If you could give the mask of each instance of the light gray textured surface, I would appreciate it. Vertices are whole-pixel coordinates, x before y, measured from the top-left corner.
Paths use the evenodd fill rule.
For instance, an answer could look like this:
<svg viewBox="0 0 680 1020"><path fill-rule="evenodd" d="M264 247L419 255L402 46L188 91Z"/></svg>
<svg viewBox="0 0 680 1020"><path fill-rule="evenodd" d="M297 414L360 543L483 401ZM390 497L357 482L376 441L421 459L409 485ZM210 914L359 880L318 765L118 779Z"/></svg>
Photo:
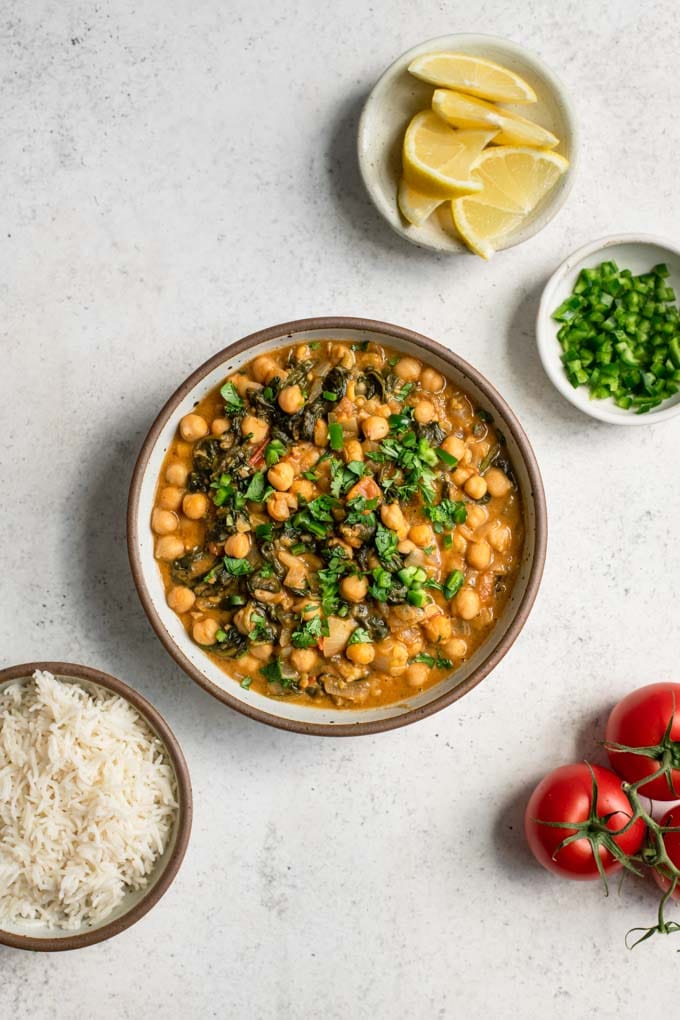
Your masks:
<svg viewBox="0 0 680 1020"><path fill-rule="evenodd" d="M680 592L678 425L620 431L583 418L550 388L537 361L532 326L542 283L567 252L597 235L635 229L678 237L677 169L680 30L666 3L447 3L344 0L336 5L169 0L123 0L95 5L71 0L0 1L2 98L2 441L3 517L0 639L5 663L47 657L86 661L137 685L164 712L184 746L194 781L196 813L192 844L179 878L159 906L135 927L111 942L77 954L43 957L0 948L0 1016L24 1020L256 1018L279 1020L391 1018L633 1018L675 1000L678 962L670 939L626 953L623 933L655 913L655 892L634 882L605 903L597 887L558 883L531 863L520 834L521 814L528 789L547 768L593 752L610 704L640 682L678 676L677 608ZM123 519L128 479L142 436L161 403L187 373L223 344L265 324L320 313L364 314L414 327L459 350L499 386L526 425L543 469L551 523L548 564L538 604L518 644L483 686L437 717L392 734L342 742L288 735L253 724L214 702L180 673L157 642L138 605L127 567ZM491 262L428 255L406 245L379 221L359 187L353 137L362 100L387 62L420 39L462 29L508 35L537 51L570 86L582 124L582 155L576 189L558 219L537 239Z"/></svg>

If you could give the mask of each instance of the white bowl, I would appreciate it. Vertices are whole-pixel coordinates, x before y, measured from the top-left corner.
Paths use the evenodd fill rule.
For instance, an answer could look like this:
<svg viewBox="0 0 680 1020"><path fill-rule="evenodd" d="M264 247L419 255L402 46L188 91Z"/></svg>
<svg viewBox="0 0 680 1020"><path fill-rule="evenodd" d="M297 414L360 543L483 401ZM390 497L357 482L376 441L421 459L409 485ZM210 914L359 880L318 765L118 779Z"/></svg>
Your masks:
<svg viewBox="0 0 680 1020"><path fill-rule="evenodd" d="M132 478L128 508L128 548L133 575L145 611L161 642L187 674L214 697L252 718L280 728L318 735L349 735L373 733L403 725L432 714L468 692L494 668L517 637L531 609L540 582L545 557L546 529L545 501L539 470L529 443L515 415L491 384L469 364L428 338L398 326L367 319L332 317L301 320L270 327L233 343L196 370L167 401L152 426L142 448ZM287 344L328 338L378 342L421 359L467 390L477 405L493 413L497 426L502 430L521 493L524 511L525 541L519 573L504 612L483 644L463 664L440 683L401 702L374 708L352 709L319 708L281 698L270 698L252 689L244 689L192 640L179 617L168 607L162 577L154 555L154 541L150 525L158 477L166 453L175 438L179 420L228 375L232 374L257 356Z"/></svg>
<svg viewBox="0 0 680 1020"><path fill-rule="evenodd" d="M536 90L537 103L506 107L535 121L559 136L560 145L554 150L570 160L570 168L518 230L510 234L499 250L510 248L532 237L550 222L565 202L573 184L577 155L577 129L575 115L563 85L551 70L538 58L513 42L489 35L458 34L438 37L419 44L400 56L382 75L368 97L360 119L358 135L358 152L360 171L369 194L378 211L398 234L415 244L427 249L458 254L470 252L457 235L450 212L450 203L444 203L420 228L407 224L398 208L397 193L402 167L401 150L404 133L409 122L416 112L430 107L434 87L420 81L408 73L408 66L417 55L438 51L461 52L487 58L519 74Z"/></svg>
<svg viewBox="0 0 680 1020"><path fill-rule="evenodd" d="M562 349L556 335L561 324L552 319L552 313L571 293L581 269L594 267L606 260L615 260L620 268L628 268L635 274L646 272L656 264L666 262L670 270L669 283L680 296L680 248L667 240L652 235L638 234L621 234L595 240L568 256L551 277L543 291L537 317L537 339L539 354L546 373L557 389L567 400L586 414L601 421L616 425L643 426L667 420L680 413L680 393L676 394L651 411L641 414L618 407L611 398L592 400L586 386L572 387L566 375L561 359Z"/></svg>
<svg viewBox="0 0 680 1020"><path fill-rule="evenodd" d="M145 888L127 892L116 909L101 921L72 930L56 929L39 922L0 920L0 944L31 951L54 952L84 948L116 936L133 925L155 906L174 880L186 852L192 826L192 791L188 769L178 741L162 716L140 693L117 678L90 667L69 663L48 661L21 664L0 670L0 691L9 685L28 682L36 670L47 670L63 681L76 684L93 693L104 691L108 694L112 692L130 703L162 743L175 777L177 791L178 807L173 829L164 852L156 862Z"/></svg>

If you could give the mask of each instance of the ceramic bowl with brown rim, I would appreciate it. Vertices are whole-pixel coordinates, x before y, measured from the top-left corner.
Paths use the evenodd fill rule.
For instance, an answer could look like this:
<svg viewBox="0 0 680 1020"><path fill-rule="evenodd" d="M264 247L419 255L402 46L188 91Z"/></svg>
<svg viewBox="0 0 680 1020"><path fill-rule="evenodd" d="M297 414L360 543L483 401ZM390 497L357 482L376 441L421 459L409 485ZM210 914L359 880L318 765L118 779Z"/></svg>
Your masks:
<svg viewBox="0 0 680 1020"><path fill-rule="evenodd" d="M499 663L520 633L536 597L544 565L547 529L544 491L536 459L520 423L501 395L475 368L437 342L408 329L375 320L345 317L310 318L273 326L243 338L213 356L182 383L160 411L144 442L133 474L128 507L128 548L133 575L142 604L156 633L170 654L193 680L219 700L251 718L284 729L318 735L356 735L373 733L406 725L444 708L471 690ZM274 698L240 686L190 638L180 618L168 607L161 573L154 557L154 538L150 526L156 488L165 455L174 440L179 420L223 380L259 355L289 344L326 339L377 342L427 363L465 390L479 407L491 413L506 442L523 503L525 538L520 568L505 609L484 643L442 682L396 703L369 708L318 708L282 698Z"/></svg>
<svg viewBox="0 0 680 1020"><path fill-rule="evenodd" d="M48 671L58 679L76 684L90 691L112 692L127 701L140 715L163 746L175 777L178 805L173 828L163 854L157 861L145 888L128 892L115 910L100 922L70 931L39 926L34 923L9 922L0 918L0 944L25 950L51 952L79 949L99 943L119 934L137 922L155 906L174 880L185 856L192 826L192 793L189 773L180 745L164 718L141 694L117 678L90 667L62 662L32 662L0 669L0 690L12 683L30 680L35 671Z"/></svg>

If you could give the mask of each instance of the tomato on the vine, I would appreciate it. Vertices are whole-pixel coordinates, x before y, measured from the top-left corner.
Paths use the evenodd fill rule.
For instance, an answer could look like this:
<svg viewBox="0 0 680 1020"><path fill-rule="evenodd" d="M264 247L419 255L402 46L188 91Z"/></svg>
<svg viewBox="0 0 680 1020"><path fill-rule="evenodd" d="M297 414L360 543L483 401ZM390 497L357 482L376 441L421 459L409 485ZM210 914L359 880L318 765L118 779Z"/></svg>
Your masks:
<svg viewBox="0 0 680 1020"><path fill-rule="evenodd" d="M607 724L605 738L611 765L628 783L635 783L647 776L652 776L665 767L668 774L651 780L640 787L640 794L655 800L680 800L680 683L662 682L643 687L629 694L613 709ZM621 745L627 748L639 749L641 753L617 750L614 745Z"/></svg>
<svg viewBox="0 0 680 1020"><path fill-rule="evenodd" d="M548 774L537 786L528 803L525 816L525 832L530 847L537 860L548 870L558 875L575 880L590 880L614 873L622 867L622 857L637 853L645 838L646 826L640 818L623 834L616 835L632 817L631 805L621 787L621 779L613 772L601 766L578 763L561 767ZM601 870L598 866L595 854L600 858Z"/></svg>
<svg viewBox="0 0 680 1020"><path fill-rule="evenodd" d="M680 871L680 831L663 833L663 842L666 854L672 864ZM680 807L674 807L662 819L660 824L663 828L671 827L680 829ZM672 881L660 868L656 868L653 873L655 881L665 893L671 887ZM680 900L680 878L672 894L674 899Z"/></svg>

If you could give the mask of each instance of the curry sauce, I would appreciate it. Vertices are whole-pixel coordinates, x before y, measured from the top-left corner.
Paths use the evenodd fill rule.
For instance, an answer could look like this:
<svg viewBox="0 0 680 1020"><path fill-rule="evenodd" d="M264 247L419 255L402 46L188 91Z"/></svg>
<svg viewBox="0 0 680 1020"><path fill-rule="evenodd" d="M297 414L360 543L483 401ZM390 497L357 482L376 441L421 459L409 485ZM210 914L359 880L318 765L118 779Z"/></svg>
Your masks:
<svg viewBox="0 0 680 1020"><path fill-rule="evenodd" d="M163 465L151 521L168 602L193 638L234 681L272 697L284 697L328 707L369 707L397 702L442 680L469 658L489 634L509 597L519 566L524 539L520 495L503 439L489 413L476 407L469 396L433 368L374 343L356 344L331 340L293 345L258 357L225 381L182 418Z"/></svg>

